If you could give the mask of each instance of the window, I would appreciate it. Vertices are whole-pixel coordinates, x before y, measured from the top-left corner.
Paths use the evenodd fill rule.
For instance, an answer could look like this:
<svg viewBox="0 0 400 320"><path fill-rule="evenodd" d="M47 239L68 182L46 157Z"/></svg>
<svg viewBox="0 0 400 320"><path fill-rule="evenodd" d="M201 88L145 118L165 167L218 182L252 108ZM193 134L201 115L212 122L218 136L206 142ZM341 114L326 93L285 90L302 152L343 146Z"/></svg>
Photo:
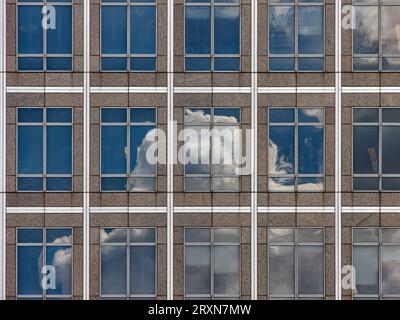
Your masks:
<svg viewBox="0 0 400 320"><path fill-rule="evenodd" d="M72 71L72 20L72 0L53 1L29 0L17 1L17 27L18 25L17 42L18 70L23 71Z"/></svg>
<svg viewBox="0 0 400 320"><path fill-rule="evenodd" d="M324 71L324 0L270 0L268 5L269 15L269 71Z"/></svg>
<svg viewBox="0 0 400 320"><path fill-rule="evenodd" d="M185 192L192 192L229 191L237 193L240 189L240 179L239 157L241 154L241 142L240 123L240 108L185 108L185 164L184 169L185 173Z"/></svg>
<svg viewBox="0 0 400 320"><path fill-rule="evenodd" d="M72 229L68 228L62 228L58 229L52 228L36 228L32 229L22 228L17 228L17 299L72 299L72 263L73 259L72 240Z"/></svg>
<svg viewBox="0 0 400 320"><path fill-rule="evenodd" d="M17 190L20 191L72 191L72 108L17 108Z"/></svg>
<svg viewBox="0 0 400 320"><path fill-rule="evenodd" d="M400 109L390 108L353 108L353 190L358 191L400 191L400 164L398 160L400 156Z"/></svg>
<svg viewBox="0 0 400 320"><path fill-rule="evenodd" d="M240 0L185 0L185 71L240 71Z"/></svg>
<svg viewBox="0 0 400 320"><path fill-rule="evenodd" d="M240 229L224 229L202 228L185 228L185 235L185 298L188 299L240 299Z"/></svg>
<svg viewBox="0 0 400 320"><path fill-rule="evenodd" d="M396 297L400 298L400 279L399 275L400 265L400 228L353 228L353 265L355 269L355 275L356 289L352 296L356 299L388 299Z"/></svg>
<svg viewBox="0 0 400 320"><path fill-rule="evenodd" d="M102 71L135 71L140 72L156 70L156 31L157 25L156 4L156 0L101 0L101 67Z"/></svg>
<svg viewBox="0 0 400 320"><path fill-rule="evenodd" d="M400 71L400 1L396 0L353 0L355 25L353 31L353 71Z"/></svg>
<svg viewBox="0 0 400 320"><path fill-rule="evenodd" d="M269 265L268 269L269 273L268 281L269 285L269 297L272 299L322 299L324 295L324 232L323 228L271 228L269 231L269 253L268 257Z"/></svg>
<svg viewBox="0 0 400 320"><path fill-rule="evenodd" d="M269 108L269 145L268 149L269 165L269 191L275 191L290 192L294 191L305 192L309 191L314 192L323 191L324 181L324 110L320 108Z"/></svg>
<svg viewBox="0 0 400 320"><path fill-rule="evenodd" d="M156 108L101 108L101 191L117 191L148 192L155 191L156 163L156 159L149 158L150 154L148 151L149 146L155 143L156 113Z"/></svg>
<svg viewBox="0 0 400 320"><path fill-rule="evenodd" d="M104 299L154 299L156 295L156 229L152 228L107 228L101 230L101 297Z"/></svg>

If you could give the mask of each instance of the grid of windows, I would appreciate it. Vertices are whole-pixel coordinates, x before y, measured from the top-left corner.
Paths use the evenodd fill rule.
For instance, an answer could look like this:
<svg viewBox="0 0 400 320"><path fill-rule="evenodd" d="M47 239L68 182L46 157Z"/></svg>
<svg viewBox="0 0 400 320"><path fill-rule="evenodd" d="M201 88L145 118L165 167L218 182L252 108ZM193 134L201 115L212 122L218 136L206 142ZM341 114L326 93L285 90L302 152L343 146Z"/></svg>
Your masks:
<svg viewBox="0 0 400 320"><path fill-rule="evenodd" d="M352 148L353 154L353 191L400 191L400 165L399 161L400 139L400 109L394 108L353 108L353 144Z"/></svg>
<svg viewBox="0 0 400 320"><path fill-rule="evenodd" d="M72 108L17 108L17 191L72 191Z"/></svg>
<svg viewBox="0 0 400 320"><path fill-rule="evenodd" d="M324 71L324 0L271 0L268 2L269 40L269 71Z"/></svg>
<svg viewBox="0 0 400 320"><path fill-rule="evenodd" d="M399 277L400 263L400 228L353 228L353 265L355 269L355 278L356 290L352 292L355 299L399 299L400 295L400 281Z"/></svg>
<svg viewBox="0 0 400 320"><path fill-rule="evenodd" d="M72 71L72 33L73 25L72 0L54 0L50 1L32 0L19 0L17 3L17 42L18 70L23 71Z"/></svg>
<svg viewBox="0 0 400 320"><path fill-rule="evenodd" d="M269 144L268 148L269 186L269 191L281 191L285 192L298 191L309 191L314 192L323 191L324 187L324 109L320 108L269 108Z"/></svg>
<svg viewBox="0 0 400 320"><path fill-rule="evenodd" d="M240 228L231 229L225 228L186 228L184 241L185 245L184 259L185 263L184 271L185 285L185 299L240 299Z"/></svg>
<svg viewBox="0 0 400 320"><path fill-rule="evenodd" d="M269 235L268 260L268 283L269 297L272 299L322 299L324 295L324 229L320 228L269 228Z"/></svg>
<svg viewBox="0 0 400 320"><path fill-rule="evenodd" d="M24 228L17 228L17 245L16 249L17 263L17 299L50 299L55 300L72 298L72 268L73 262L72 229L68 228L36 228L32 229Z"/></svg>
<svg viewBox="0 0 400 320"><path fill-rule="evenodd" d="M101 297L104 299L154 299L156 295L156 228L106 228L101 230L101 286Z"/></svg>
<svg viewBox="0 0 400 320"><path fill-rule="evenodd" d="M156 108L101 108L101 191L108 191L152 192L156 189L155 185L156 171L156 155L148 152L149 146L155 143L156 135Z"/></svg>
<svg viewBox="0 0 400 320"><path fill-rule="evenodd" d="M185 182L185 192L194 192L227 191L236 192L240 191L240 177L239 157L241 154L241 134L239 130L240 126L240 108L185 108L185 164L184 168Z"/></svg>
<svg viewBox="0 0 400 320"><path fill-rule="evenodd" d="M101 67L102 71L156 71L156 31L157 27L156 0L102 0L101 5Z"/></svg>
<svg viewBox="0 0 400 320"><path fill-rule="evenodd" d="M240 71L240 0L185 0L185 71Z"/></svg>
<svg viewBox="0 0 400 320"><path fill-rule="evenodd" d="M355 21L353 31L353 71L400 71L400 47L399 43L400 27L400 0L353 0Z"/></svg>

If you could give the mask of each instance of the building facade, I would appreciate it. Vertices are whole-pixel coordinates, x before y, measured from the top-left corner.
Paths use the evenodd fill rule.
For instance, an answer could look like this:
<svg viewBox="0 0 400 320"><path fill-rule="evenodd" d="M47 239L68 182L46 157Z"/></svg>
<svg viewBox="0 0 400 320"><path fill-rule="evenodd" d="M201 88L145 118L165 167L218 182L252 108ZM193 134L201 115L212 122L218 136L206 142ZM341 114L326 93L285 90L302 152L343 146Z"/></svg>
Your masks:
<svg viewBox="0 0 400 320"><path fill-rule="evenodd" d="M0 6L0 192L1 234L0 299L381 299L400 298L400 162L400 0L284 0L174 0L90 0L32 1L6 0ZM186 128L197 134L201 129L224 130L241 129L240 152L247 155L245 164L205 164L177 161L178 151L185 144L178 134ZM158 129L166 134L157 156L165 161L150 164L143 156L148 147L143 141ZM208 159L218 152L237 154L226 146L201 137L202 151ZM351 266L355 269L355 288L341 282Z"/></svg>

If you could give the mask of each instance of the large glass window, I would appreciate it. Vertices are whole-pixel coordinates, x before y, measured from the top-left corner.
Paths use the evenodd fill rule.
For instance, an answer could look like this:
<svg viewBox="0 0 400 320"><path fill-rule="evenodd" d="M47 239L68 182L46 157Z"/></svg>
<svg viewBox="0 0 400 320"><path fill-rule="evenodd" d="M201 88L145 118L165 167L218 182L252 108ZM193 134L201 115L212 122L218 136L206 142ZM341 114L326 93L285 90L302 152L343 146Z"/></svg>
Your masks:
<svg viewBox="0 0 400 320"><path fill-rule="evenodd" d="M353 265L355 269L355 278L356 290L352 292L355 299L388 299L400 297L400 228L353 228Z"/></svg>
<svg viewBox="0 0 400 320"><path fill-rule="evenodd" d="M185 287L185 299L240 299L240 229L204 228L185 228L185 267L184 271Z"/></svg>
<svg viewBox="0 0 400 320"><path fill-rule="evenodd" d="M400 71L400 0L353 0L354 10L353 49L353 71Z"/></svg>
<svg viewBox="0 0 400 320"><path fill-rule="evenodd" d="M185 71L240 71L240 0L185 0Z"/></svg>
<svg viewBox="0 0 400 320"><path fill-rule="evenodd" d="M236 192L240 191L240 177L239 157L241 154L241 145L240 120L240 108L185 108L185 164L184 169L185 173L185 191L192 192L227 191Z"/></svg>
<svg viewBox="0 0 400 320"><path fill-rule="evenodd" d="M101 0L101 67L102 71L135 71L140 72L156 70L156 33L157 25L156 0Z"/></svg>
<svg viewBox="0 0 400 320"><path fill-rule="evenodd" d="M72 108L17 108L17 191L72 191Z"/></svg>
<svg viewBox="0 0 400 320"><path fill-rule="evenodd" d="M73 259L72 240L72 229L68 228L36 228L32 229L24 228L18 228L17 234L17 299L72 299L72 263Z"/></svg>
<svg viewBox="0 0 400 320"><path fill-rule="evenodd" d="M17 3L17 24L18 28L17 37L18 70L23 71L72 71L72 31L73 27L72 22L72 0L53 1L33 0L19 0Z"/></svg>
<svg viewBox="0 0 400 320"><path fill-rule="evenodd" d="M156 295L156 228L106 228L101 230L101 298L106 299L154 299Z"/></svg>
<svg viewBox="0 0 400 320"><path fill-rule="evenodd" d="M324 185L324 109L320 108L269 108L269 145L268 150L269 161L268 165L269 169L269 190L287 192L296 191L303 192L312 191L310 192L323 191Z"/></svg>
<svg viewBox="0 0 400 320"><path fill-rule="evenodd" d="M156 108L101 108L101 191L108 191L155 192L156 162L156 158L148 152L149 146L155 143L156 113Z"/></svg>
<svg viewBox="0 0 400 320"><path fill-rule="evenodd" d="M324 71L324 0L270 0L268 8L269 12L268 20L269 22L269 71Z"/></svg>
<svg viewBox="0 0 400 320"><path fill-rule="evenodd" d="M268 256L269 268L268 266L269 274L268 278L269 288L269 297L272 299L320 299L324 297L324 230L321 228L271 228L269 231L269 252Z"/></svg>
<svg viewBox="0 0 400 320"><path fill-rule="evenodd" d="M358 191L400 191L400 164L398 160L400 156L400 109L394 108L353 108L353 190Z"/></svg>

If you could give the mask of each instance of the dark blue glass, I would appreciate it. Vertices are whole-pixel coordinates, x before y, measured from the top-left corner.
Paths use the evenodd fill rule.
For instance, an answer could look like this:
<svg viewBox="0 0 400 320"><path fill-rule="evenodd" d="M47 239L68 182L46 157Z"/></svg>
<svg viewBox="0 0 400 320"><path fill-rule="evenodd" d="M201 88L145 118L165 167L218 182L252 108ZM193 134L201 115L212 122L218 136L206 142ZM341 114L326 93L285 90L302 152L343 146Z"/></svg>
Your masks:
<svg viewBox="0 0 400 320"><path fill-rule="evenodd" d="M378 122L379 120L379 109L377 108L354 108L353 111L353 122ZM384 110L383 113L384 115Z"/></svg>
<svg viewBox="0 0 400 320"><path fill-rule="evenodd" d="M190 71L209 71L211 68L211 59L209 58L186 58L185 61L185 70Z"/></svg>
<svg viewBox="0 0 400 320"><path fill-rule="evenodd" d="M240 58L223 58L215 57L214 60L214 70L217 71L239 71L240 69Z"/></svg>
<svg viewBox="0 0 400 320"><path fill-rule="evenodd" d="M108 178L103 177L101 180L101 190L104 191L126 191L127 189L127 179L123 177L106 177Z"/></svg>
<svg viewBox="0 0 400 320"><path fill-rule="evenodd" d="M43 59L41 58L18 58L18 70L23 71L39 71L43 70Z"/></svg>
<svg viewBox="0 0 400 320"><path fill-rule="evenodd" d="M156 233L154 228L136 228L130 230L130 242L132 243L145 242L151 242L151 243L155 242L156 238Z"/></svg>
<svg viewBox="0 0 400 320"><path fill-rule="evenodd" d="M384 177L382 180L382 190L395 191L399 191L400 189L400 178L395 178L397 177L391 178Z"/></svg>
<svg viewBox="0 0 400 320"><path fill-rule="evenodd" d="M43 174L43 126L18 126L18 174Z"/></svg>
<svg viewBox="0 0 400 320"><path fill-rule="evenodd" d="M72 54L72 6L55 6L56 10L56 29L47 28L47 54Z"/></svg>
<svg viewBox="0 0 400 320"><path fill-rule="evenodd" d="M127 70L127 59L125 58L114 58L106 57L108 58L102 57L101 60L101 69L104 71L123 71Z"/></svg>
<svg viewBox="0 0 400 320"><path fill-rule="evenodd" d="M72 174L72 126L47 126L46 131L47 132L46 139L46 168L47 174Z"/></svg>
<svg viewBox="0 0 400 320"><path fill-rule="evenodd" d="M48 228L50 229L46 229L46 243L49 244L55 243L60 245L63 244L71 244L72 242L72 229L68 228L62 228L58 229Z"/></svg>
<svg viewBox="0 0 400 320"><path fill-rule="evenodd" d="M364 177L360 178L353 178L353 189L359 191L374 191L379 189L379 178L371 177Z"/></svg>
<svg viewBox="0 0 400 320"><path fill-rule="evenodd" d="M298 109L298 122L307 123L318 123L316 122L322 123L324 120L324 113L323 109L313 108L307 109L309 108L305 109Z"/></svg>
<svg viewBox="0 0 400 320"><path fill-rule="evenodd" d="M42 6L27 5L29 6L18 6L18 54L43 54L43 36L42 21L43 17L42 12Z"/></svg>
<svg viewBox="0 0 400 320"><path fill-rule="evenodd" d="M156 10L155 6L131 6L131 54L156 54Z"/></svg>
<svg viewBox="0 0 400 320"><path fill-rule="evenodd" d="M215 54L239 54L240 50L240 10L238 6L233 7L215 7L214 14L214 50Z"/></svg>
<svg viewBox="0 0 400 320"><path fill-rule="evenodd" d="M269 122L277 122L275 123L284 122L294 122L295 120L295 110L292 108L281 108L277 109L269 109Z"/></svg>
<svg viewBox="0 0 400 320"><path fill-rule="evenodd" d="M127 6L102 6L101 12L102 16L101 20L102 26L102 36L101 40L102 54L127 54Z"/></svg>
<svg viewBox="0 0 400 320"><path fill-rule="evenodd" d="M239 124L240 122L240 108L215 108L214 111L214 122L226 122L228 119L229 123L235 123ZM222 121L217 121L216 117L221 117Z"/></svg>
<svg viewBox="0 0 400 320"><path fill-rule="evenodd" d="M156 109L154 108L134 108L130 110L130 121L135 123L139 123L148 122L155 123L156 121Z"/></svg>
<svg viewBox="0 0 400 320"><path fill-rule="evenodd" d="M210 7L185 7L185 54L210 54L211 42L211 21L210 23L211 15Z"/></svg>
<svg viewBox="0 0 400 320"><path fill-rule="evenodd" d="M20 243L37 243L42 244L43 242L43 230L39 228L35 229L31 228L27 229L23 228L24 229L18 229L17 232L17 242Z"/></svg>
<svg viewBox="0 0 400 320"><path fill-rule="evenodd" d="M276 173L293 174L295 169L295 152L294 143L295 145L294 136L294 126L271 126L269 130L269 151L270 163L273 163L274 167L270 168L270 173Z"/></svg>
<svg viewBox="0 0 400 320"><path fill-rule="evenodd" d="M300 57L298 60L298 70L301 71L323 71L324 67L324 58L322 57L318 58L320 57L308 58Z"/></svg>
<svg viewBox="0 0 400 320"><path fill-rule="evenodd" d="M68 122L72 122L72 110L69 108L49 108L47 109L46 110L46 121L49 122L53 122L57 123L58 122L62 122L66 123Z"/></svg>
<svg viewBox="0 0 400 320"><path fill-rule="evenodd" d="M126 123L127 121L127 110L124 108L103 108L101 111L101 121L107 123Z"/></svg>
<svg viewBox="0 0 400 320"><path fill-rule="evenodd" d="M272 54L294 54L295 43L294 38L295 34L294 21L294 10L293 6L281 6L277 7L270 7L269 14L269 52Z"/></svg>
<svg viewBox="0 0 400 320"><path fill-rule="evenodd" d="M375 71L379 70L379 59L376 57L356 58L354 56L353 61L353 70L358 71Z"/></svg>
<svg viewBox="0 0 400 320"><path fill-rule="evenodd" d="M46 180L46 190L49 191L72 191L72 178L70 177L47 177Z"/></svg>
<svg viewBox="0 0 400 320"><path fill-rule="evenodd" d="M101 166L103 174L126 174L127 170L127 157L126 153L127 141L127 126L102 126L101 133Z"/></svg>
<svg viewBox="0 0 400 320"><path fill-rule="evenodd" d="M42 295L41 279L42 279L41 271L43 265L42 246L35 247L27 246L22 247L20 245L17 249L17 294L22 295Z"/></svg>
<svg viewBox="0 0 400 320"><path fill-rule="evenodd" d="M49 295L71 295L72 279L72 248L67 246L46 246L46 265L54 267L56 272L56 285L55 289L47 289L46 292Z"/></svg>
<svg viewBox="0 0 400 320"><path fill-rule="evenodd" d="M17 187L18 191L42 191L43 189L43 178L41 177L27 177L23 178L19 177L18 179L18 183Z"/></svg>
<svg viewBox="0 0 400 320"><path fill-rule="evenodd" d="M324 46L324 32L323 28L324 24L323 18L324 16L323 12L324 8L323 6L300 6L298 10L299 14L298 21L298 52L301 54L322 54Z"/></svg>
<svg viewBox="0 0 400 320"><path fill-rule="evenodd" d="M379 163L379 126L353 126L353 172L356 174L367 174L378 173Z"/></svg>
<svg viewBox="0 0 400 320"><path fill-rule="evenodd" d="M130 248L131 252L130 257L130 288L131 294L155 294L155 286L156 264L156 250L155 246L134 246Z"/></svg>
<svg viewBox="0 0 400 320"><path fill-rule="evenodd" d="M19 108L18 111L18 122L23 122L27 123L32 122L30 123L37 122L43 122L43 109L41 108Z"/></svg>
<svg viewBox="0 0 400 320"><path fill-rule="evenodd" d="M152 57L145 57L141 58L131 58L131 70L134 71L155 71L156 69L156 58Z"/></svg>
<svg viewBox="0 0 400 320"><path fill-rule="evenodd" d="M105 246L105 245L101 247L101 294L127 294L127 250L126 246Z"/></svg>
<svg viewBox="0 0 400 320"><path fill-rule="evenodd" d="M155 174L155 165L148 162L148 158L147 151L150 145L153 143L151 138L146 138L150 141L146 141L145 139L147 135L151 135L151 133L155 126L131 126L130 131L130 141L131 145L130 156L131 160L130 169L130 173L134 175L141 174Z"/></svg>
<svg viewBox="0 0 400 320"><path fill-rule="evenodd" d="M54 71L52 70L64 71L68 71L72 70L72 58L67 57L63 57L57 58L51 57L53 58L47 58L46 60L47 66L47 70Z"/></svg>
<svg viewBox="0 0 400 320"><path fill-rule="evenodd" d="M323 132L323 128L318 126L299 126L298 131L298 170L299 174L323 174L323 142L324 138Z"/></svg>
<svg viewBox="0 0 400 320"><path fill-rule="evenodd" d="M269 61L269 70L272 71L294 71L295 69L295 62L294 58L270 58Z"/></svg>

